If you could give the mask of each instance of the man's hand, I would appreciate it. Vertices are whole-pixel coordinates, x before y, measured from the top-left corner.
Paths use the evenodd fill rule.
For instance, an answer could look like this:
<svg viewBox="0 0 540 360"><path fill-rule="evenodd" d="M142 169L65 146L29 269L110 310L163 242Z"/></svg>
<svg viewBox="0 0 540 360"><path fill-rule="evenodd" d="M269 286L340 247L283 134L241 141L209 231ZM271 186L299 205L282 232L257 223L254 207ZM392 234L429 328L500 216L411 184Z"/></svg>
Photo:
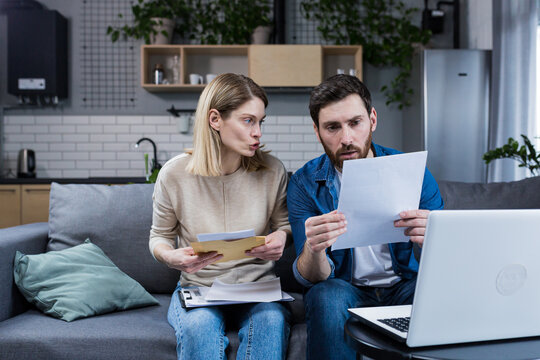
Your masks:
<svg viewBox="0 0 540 360"><path fill-rule="evenodd" d="M346 226L347 222L344 215L335 210L329 213L308 218L305 222L305 228L306 240L304 244L303 250L297 261L297 268L301 276L313 283L325 280L331 275L331 268L326 256L326 250L336 241L338 236L346 232Z"/></svg>
<svg viewBox="0 0 540 360"><path fill-rule="evenodd" d="M347 222L345 218L345 215L334 210L332 212L318 216L311 217L306 220L305 227L306 241L304 247L316 253L324 251L336 241L338 236L346 232L346 226Z"/></svg>
<svg viewBox="0 0 540 360"><path fill-rule="evenodd" d="M286 243L287 237L287 233L284 231L278 230L266 236L264 245L260 245L245 252L247 255L259 258L265 260L271 260L276 261L280 259L283 253Z"/></svg>
<svg viewBox="0 0 540 360"><path fill-rule="evenodd" d="M427 219L430 212L429 210L407 210L409 211L404 211L399 214L402 219L394 221L394 227L405 227L404 233L406 236L410 236L410 240L415 243L417 243L420 247L423 245L426 225L427 225Z"/></svg>
<svg viewBox="0 0 540 360"><path fill-rule="evenodd" d="M223 255L216 252L212 252L196 254L192 247L186 247L177 249L163 248L158 249L157 246L154 252L156 257L170 267L184 272L191 273L197 272L208 265L221 259Z"/></svg>

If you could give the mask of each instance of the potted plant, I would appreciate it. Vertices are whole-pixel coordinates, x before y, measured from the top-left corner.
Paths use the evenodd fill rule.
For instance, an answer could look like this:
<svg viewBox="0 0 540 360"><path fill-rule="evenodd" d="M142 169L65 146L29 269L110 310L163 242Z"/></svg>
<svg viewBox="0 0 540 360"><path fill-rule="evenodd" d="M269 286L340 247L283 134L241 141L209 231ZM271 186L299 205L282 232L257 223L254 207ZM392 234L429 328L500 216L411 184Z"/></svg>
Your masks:
<svg viewBox="0 0 540 360"><path fill-rule="evenodd" d="M192 31L191 38L199 41L203 44L248 44L255 29L259 26L265 26L270 25L269 15L270 11L269 0L238 0L234 1L226 0L216 0L208 2L203 2L200 0L196 0L193 5L192 18L191 17Z"/></svg>
<svg viewBox="0 0 540 360"><path fill-rule="evenodd" d="M423 30L412 24L412 15L419 9L406 7L403 1L399 0L302 0L301 7L305 18L319 22L317 29L325 40L337 44L351 44L363 46L363 55L366 61L375 66L391 66L399 68L399 73L389 85L381 88L387 99L386 104L397 103L400 109L410 105L409 96L413 93L407 82L412 70L411 60L416 47L420 44L426 45L429 41L431 36L431 31Z"/></svg>
<svg viewBox="0 0 540 360"><path fill-rule="evenodd" d="M190 5L187 0L156 0L150 1L138 0L131 8L133 16L133 23L117 27L109 26L106 33L111 36L111 41L116 42L121 36L139 39L144 39L146 44L163 44L170 43L173 33L179 33L181 36L189 26L189 15ZM119 19L124 19L123 14L118 14Z"/></svg>
<svg viewBox="0 0 540 360"><path fill-rule="evenodd" d="M247 27L252 30L250 39L252 44L267 44L273 29L272 23L269 16L270 10L269 1L263 0L248 2L245 5L244 11L246 18Z"/></svg>
<svg viewBox="0 0 540 360"><path fill-rule="evenodd" d="M496 148L487 152L483 155L483 159L487 165L493 160L507 158L513 159L519 162L519 167L525 167L530 171L533 176L537 175L540 168L540 154L537 153L534 146L526 135L521 134L522 139L523 138L525 145L519 145L518 141L517 141L511 137L508 140L507 144L503 145L502 147Z"/></svg>
<svg viewBox="0 0 540 360"><path fill-rule="evenodd" d="M274 28L270 25L258 25L254 30L251 36L251 44L267 44L269 43L269 39L273 29Z"/></svg>

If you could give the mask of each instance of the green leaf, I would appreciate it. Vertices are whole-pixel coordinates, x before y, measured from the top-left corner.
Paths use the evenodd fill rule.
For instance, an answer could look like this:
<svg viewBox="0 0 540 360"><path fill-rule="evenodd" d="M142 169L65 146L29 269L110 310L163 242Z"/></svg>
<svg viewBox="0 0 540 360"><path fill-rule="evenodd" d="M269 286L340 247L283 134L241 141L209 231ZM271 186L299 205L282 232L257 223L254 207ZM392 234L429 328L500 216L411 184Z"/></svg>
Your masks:
<svg viewBox="0 0 540 360"><path fill-rule="evenodd" d="M157 179L160 169L154 169L146 182L147 183L155 183Z"/></svg>
<svg viewBox="0 0 540 360"><path fill-rule="evenodd" d="M540 167L540 163L534 146L525 134L521 136L525 144L520 146L518 141L517 141L511 137L508 139L507 143L500 147L487 151L482 158L486 164L487 164L496 159L508 158L513 159L519 162L519 167L526 167L530 171L532 175L536 176Z"/></svg>
<svg viewBox="0 0 540 360"><path fill-rule="evenodd" d="M367 62L375 66L386 66L397 67L400 71L395 79L381 89L385 95L388 105L396 103L400 109L410 105L410 96L414 93L408 84L412 66L411 62L414 51L413 43L427 43L432 35L429 31L423 31L412 23L412 15L417 14L419 9L405 7L405 2L392 0L365 0L361 1L351 0L302 0L300 8L304 17L308 20L316 19L318 23L317 28L323 39L331 43L340 44L358 44L363 46L364 57Z"/></svg>

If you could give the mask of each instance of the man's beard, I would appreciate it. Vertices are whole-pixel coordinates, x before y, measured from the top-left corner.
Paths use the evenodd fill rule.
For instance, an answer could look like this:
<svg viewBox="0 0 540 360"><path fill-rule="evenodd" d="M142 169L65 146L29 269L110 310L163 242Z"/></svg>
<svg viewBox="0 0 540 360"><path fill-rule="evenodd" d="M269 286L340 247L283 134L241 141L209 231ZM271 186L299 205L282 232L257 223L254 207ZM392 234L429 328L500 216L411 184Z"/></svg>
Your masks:
<svg viewBox="0 0 540 360"><path fill-rule="evenodd" d="M330 149L328 149L324 142L321 139L321 143L327 155L330 159L334 166L341 172L343 168L343 163L344 161L339 158L341 154L352 151L356 151L358 155L355 159L366 158L369 152L371 146L372 138L372 130L370 129L369 135L364 144L362 148L352 145L342 146L336 153L332 153Z"/></svg>

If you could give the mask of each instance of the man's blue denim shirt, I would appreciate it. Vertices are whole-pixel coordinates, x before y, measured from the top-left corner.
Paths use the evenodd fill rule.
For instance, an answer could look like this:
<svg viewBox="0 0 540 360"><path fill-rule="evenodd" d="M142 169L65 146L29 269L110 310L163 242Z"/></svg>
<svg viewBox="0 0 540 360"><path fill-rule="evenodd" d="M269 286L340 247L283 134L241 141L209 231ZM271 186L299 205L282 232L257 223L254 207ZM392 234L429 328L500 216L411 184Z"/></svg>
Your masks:
<svg viewBox="0 0 540 360"><path fill-rule="evenodd" d="M337 192L334 185L334 177L336 173L328 156L324 154L319 157L308 162L292 176L288 186L287 203L297 258L293 265L293 271L297 281L305 287L309 287L313 284L301 276L297 268L298 257L302 252L305 241L305 221L310 217L325 214L338 208ZM389 244L390 253L394 272L403 278L410 279L416 276L418 269L418 263L413 254L413 243L409 242ZM351 282L353 262L353 249L347 249L331 251L329 247L326 251L328 260L332 270L329 278L339 278ZM427 168L424 175L419 209L435 210L443 209L443 201L437 183ZM402 152L372 143L375 156L383 156L397 154Z"/></svg>

